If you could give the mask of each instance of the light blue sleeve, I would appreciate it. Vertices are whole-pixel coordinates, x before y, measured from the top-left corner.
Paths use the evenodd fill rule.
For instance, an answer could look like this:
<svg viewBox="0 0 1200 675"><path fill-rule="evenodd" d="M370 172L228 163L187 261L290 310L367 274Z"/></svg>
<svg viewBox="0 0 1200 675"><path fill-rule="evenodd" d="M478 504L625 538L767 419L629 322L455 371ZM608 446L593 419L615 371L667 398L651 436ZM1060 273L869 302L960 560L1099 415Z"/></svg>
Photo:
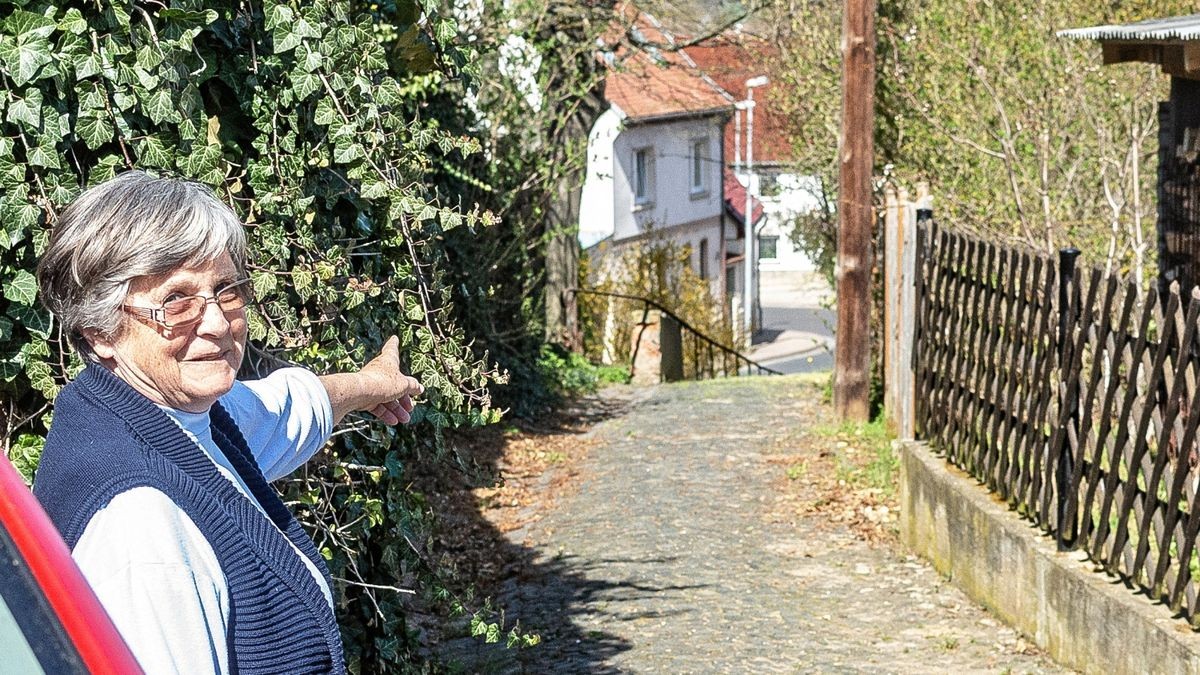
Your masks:
<svg viewBox="0 0 1200 675"><path fill-rule="evenodd" d="M294 367L279 370L262 379L235 383L233 389L219 400L223 407L230 413L246 440L266 479L272 481L285 477L309 460L328 441L333 429L332 408L328 393L315 374L302 368Z"/></svg>

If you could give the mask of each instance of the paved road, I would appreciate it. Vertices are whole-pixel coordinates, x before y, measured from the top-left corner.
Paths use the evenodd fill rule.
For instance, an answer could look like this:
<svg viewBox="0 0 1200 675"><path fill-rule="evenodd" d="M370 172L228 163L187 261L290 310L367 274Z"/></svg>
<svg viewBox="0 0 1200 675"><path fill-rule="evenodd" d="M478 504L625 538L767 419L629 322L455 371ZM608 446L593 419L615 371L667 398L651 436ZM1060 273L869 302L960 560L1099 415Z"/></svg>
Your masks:
<svg viewBox="0 0 1200 675"><path fill-rule="evenodd" d="M769 462L820 419L819 386L793 377L762 377L623 390L629 402L623 413L598 425L590 434L600 441L583 462L577 492L561 497L553 511L526 528L509 533L510 544L528 549L530 562L509 581L499 599L507 621L541 634L544 643L520 652L463 641L459 654L464 672L545 673L766 673L833 672L955 673L1060 672L1052 662L1024 653L1021 638L977 607L922 562L886 547L873 547L821 518L796 514L780 519L780 466Z"/></svg>
<svg viewBox="0 0 1200 675"><path fill-rule="evenodd" d="M833 337L836 324L836 311L824 307L786 306L773 307L769 306L763 306L763 326L766 331L774 331L793 330L826 337Z"/></svg>
<svg viewBox="0 0 1200 675"><path fill-rule="evenodd" d="M755 335L750 356L762 364L784 373L807 373L828 370L832 367L832 357L836 311L829 308L833 293L822 277L815 273L775 273L764 275L762 289L762 327Z"/></svg>

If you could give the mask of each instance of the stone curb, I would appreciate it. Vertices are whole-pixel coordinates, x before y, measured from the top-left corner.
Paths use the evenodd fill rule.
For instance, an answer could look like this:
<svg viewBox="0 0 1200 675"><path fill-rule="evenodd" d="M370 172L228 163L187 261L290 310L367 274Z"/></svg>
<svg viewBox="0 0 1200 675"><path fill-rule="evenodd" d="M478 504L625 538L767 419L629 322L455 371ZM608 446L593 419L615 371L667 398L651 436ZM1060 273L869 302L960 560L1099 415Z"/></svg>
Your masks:
<svg viewBox="0 0 1200 675"><path fill-rule="evenodd" d="M1058 662L1087 673L1200 673L1200 637L1184 620L1172 617L1165 605L1153 603L1100 572L1079 552L1059 553L1055 542L1008 509L973 478L934 455L924 443L896 440L893 445L901 456L901 538L908 548L930 561L936 569L1003 620L1031 637Z"/></svg>

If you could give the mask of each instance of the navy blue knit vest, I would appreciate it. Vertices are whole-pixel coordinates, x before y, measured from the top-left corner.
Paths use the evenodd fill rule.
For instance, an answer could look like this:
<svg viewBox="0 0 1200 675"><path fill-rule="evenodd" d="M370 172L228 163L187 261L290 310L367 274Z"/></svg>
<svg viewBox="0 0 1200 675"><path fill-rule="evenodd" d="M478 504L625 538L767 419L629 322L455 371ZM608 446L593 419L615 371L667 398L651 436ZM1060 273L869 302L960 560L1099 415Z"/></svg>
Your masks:
<svg viewBox="0 0 1200 675"><path fill-rule="evenodd" d="M54 416L33 489L70 547L74 547L92 516L118 494L137 487L151 487L168 495L193 521L214 550L226 578L231 605L227 637L231 673L345 673L342 646L335 618L311 573L288 543L288 538L329 578L327 568L315 547L260 472L239 429L218 402L210 411L214 439L269 517L270 521L227 479L220 475L212 461L164 412L104 368L92 365L61 392L55 403Z"/></svg>

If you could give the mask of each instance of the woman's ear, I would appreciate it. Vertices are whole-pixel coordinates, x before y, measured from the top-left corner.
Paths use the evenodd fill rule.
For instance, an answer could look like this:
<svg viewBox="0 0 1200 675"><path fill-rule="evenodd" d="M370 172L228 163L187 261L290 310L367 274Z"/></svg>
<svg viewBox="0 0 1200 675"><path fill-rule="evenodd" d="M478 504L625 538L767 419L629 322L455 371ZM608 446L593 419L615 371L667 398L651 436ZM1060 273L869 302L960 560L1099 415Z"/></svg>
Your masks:
<svg viewBox="0 0 1200 675"><path fill-rule="evenodd" d="M81 331L84 338L98 357L103 360L108 360L115 357L115 349L111 340L105 337L98 331L92 328L88 328Z"/></svg>

